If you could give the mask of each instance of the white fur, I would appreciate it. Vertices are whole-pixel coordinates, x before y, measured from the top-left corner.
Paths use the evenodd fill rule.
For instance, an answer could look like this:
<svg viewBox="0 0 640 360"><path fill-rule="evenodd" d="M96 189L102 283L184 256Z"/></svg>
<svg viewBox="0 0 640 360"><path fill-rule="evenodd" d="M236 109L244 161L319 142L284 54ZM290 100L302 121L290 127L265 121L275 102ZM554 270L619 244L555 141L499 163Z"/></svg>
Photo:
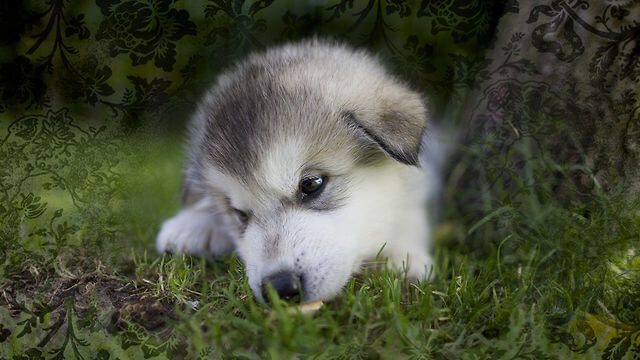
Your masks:
<svg viewBox="0 0 640 360"><path fill-rule="evenodd" d="M196 203L182 210L176 215L163 223L156 240L156 248L158 252L185 253L197 255L214 256L222 255L233 250L234 246L232 236L225 231L233 220L226 216L222 216L213 199L206 197ZM213 222L214 218L217 223Z"/></svg>

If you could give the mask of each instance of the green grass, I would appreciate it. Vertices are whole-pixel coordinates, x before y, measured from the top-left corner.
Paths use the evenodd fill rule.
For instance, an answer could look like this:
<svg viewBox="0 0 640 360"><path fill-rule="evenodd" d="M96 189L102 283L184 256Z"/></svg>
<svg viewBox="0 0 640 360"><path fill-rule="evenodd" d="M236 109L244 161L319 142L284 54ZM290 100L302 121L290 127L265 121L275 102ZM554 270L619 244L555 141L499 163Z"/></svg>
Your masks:
<svg viewBox="0 0 640 360"><path fill-rule="evenodd" d="M623 196L596 194L589 201L562 205L545 195L544 186L520 186L516 192L501 190L487 202L483 216L472 217L454 208L447 208L445 224L439 229L435 251L436 267L433 281L417 284L409 283L401 273L390 271L366 271L350 281L340 295L311 316L292 312L277 300L270 309L253 300L241 262L234 256L212 261L188 256L157 256L153 250L154 237L162 220L177 210L182 152L179 140L126 139L124 147L137 155L122 170L122 201L114 210L121 227L115 238L98 244L81 236L71 237L52 254L45 245L40 250L25 238L9 249L2 269L0 313L1 329L10 329L11 335L0 344L0 358L18 358L22 354L52 358L58 353L68 358L139 358L145 356L163 358L293 358L304 357L357 359L361 358L454 359L639 358L640 352L640 213L638 203ZM543 165L532 163L531 175Z"/></svg>

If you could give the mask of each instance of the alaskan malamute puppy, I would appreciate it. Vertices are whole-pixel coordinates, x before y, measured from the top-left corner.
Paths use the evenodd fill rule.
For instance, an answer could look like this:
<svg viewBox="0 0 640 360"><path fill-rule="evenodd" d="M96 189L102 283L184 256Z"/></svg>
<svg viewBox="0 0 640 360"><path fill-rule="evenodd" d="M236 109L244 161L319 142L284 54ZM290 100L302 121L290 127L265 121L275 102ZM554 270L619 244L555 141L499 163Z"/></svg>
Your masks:
<svg viewBox="0 0 640 360"><path fill-rule="evenodd" d="M431 269L429 218L425 201L432 186L424 170L431 167L420 160L421 145L428 118L428 111L423 97L386 71L376 59L364 52L331 42L313 40L278 47L251 56L219 77L216 84L206 93L192 122L183 193L184 209L164 223L157 238L157 250L215 256L235 250L244 263L251 288L258 300L265 301L265 288L270 284L281 298L291 301L325 300L335 296L364 262L380 253L394 266L405 270L413 279L424 279Z"/></svg>

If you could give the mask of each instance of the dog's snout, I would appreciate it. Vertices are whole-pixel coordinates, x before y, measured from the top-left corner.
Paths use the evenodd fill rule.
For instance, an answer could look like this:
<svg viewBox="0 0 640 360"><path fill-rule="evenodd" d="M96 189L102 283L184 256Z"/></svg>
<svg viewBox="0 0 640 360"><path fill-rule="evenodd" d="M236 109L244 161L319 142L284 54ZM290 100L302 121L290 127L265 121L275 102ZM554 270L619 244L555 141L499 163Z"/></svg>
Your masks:
<svg viewBox="0 0 640 360"><path fill-rule="evenodd" d="M265 301L268 301L268 296L267 290L270 285L276 292L280 298L288 302L301 302L302 298L302 287L300 275L284 271L270 275L263 279L262 288L262 294Z"/></svg>

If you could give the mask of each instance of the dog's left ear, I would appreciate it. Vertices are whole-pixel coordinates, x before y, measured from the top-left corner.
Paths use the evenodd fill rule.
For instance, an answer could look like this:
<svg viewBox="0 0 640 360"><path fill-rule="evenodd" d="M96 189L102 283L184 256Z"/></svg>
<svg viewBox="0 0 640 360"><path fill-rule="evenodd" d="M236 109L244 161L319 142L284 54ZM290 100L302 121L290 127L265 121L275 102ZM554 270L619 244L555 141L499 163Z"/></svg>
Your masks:
<svg viewBox="0 0 640 360"><path fill-rule="evenodd" d="M361 109L347 112L347 118L351 125L361 132L370 140L374 142L388 155L398 161L408 165L419 166L419 156L422 138L427 122L427 109L425 105L425 101L421 95L399 84L394 84L383 87L380 97L376 99L375 110Z"/></svg>

